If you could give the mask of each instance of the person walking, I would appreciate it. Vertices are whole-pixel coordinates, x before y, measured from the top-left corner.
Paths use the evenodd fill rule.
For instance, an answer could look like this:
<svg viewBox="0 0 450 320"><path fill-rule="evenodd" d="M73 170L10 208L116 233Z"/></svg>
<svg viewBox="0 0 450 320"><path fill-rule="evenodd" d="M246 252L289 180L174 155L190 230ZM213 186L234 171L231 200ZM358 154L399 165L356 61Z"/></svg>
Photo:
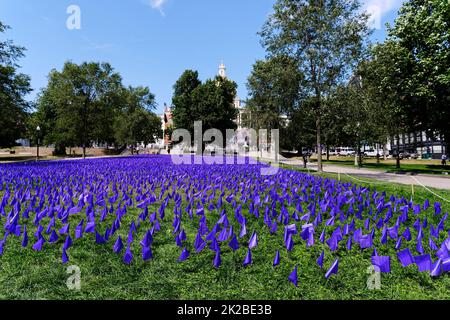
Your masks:
<svg viewBox="0 0 450 320"><path fill-rule="evenodd" d="M442 162L441 162L443 166L446 166L447 156L446 154L443 154L441 158L442 160Z"/></svg>

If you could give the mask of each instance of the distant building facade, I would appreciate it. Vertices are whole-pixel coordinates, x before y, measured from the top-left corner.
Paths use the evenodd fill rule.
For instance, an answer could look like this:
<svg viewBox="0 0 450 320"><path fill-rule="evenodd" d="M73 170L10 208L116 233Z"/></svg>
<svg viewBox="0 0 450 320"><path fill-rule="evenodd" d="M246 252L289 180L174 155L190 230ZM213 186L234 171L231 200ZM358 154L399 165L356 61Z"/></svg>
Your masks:
<svg viewBox="0 0 450 320"><path fill-rule="evenodd" d="M402 134L400 135L399 144L399 148L400 152L404 151L417 153L422 159L441 159L442 154L447 154L446 146L443 139L440 135L436 135L435 139L430 138L425 132L414 132L416 133ZM389 142L390 146L390 149L392 152L397 150L397 138L391 138Z"/></svg>
<svg viewBox="0 0 450 320"><path fill-rule="evenodd" d="M235 108L238 112L235 121L238 130L239 129L244 129L245 127L244 122L245 116L246 116L248 112L245 105L245 102L242 100L237 96L236 96L233 103ZM223 62L219 65L218 76L219 76L225 79L227 79L226 67L224 63Z"/></svg>
<svg viewBox="0 0 450 320"><path fill-rule="evenodd" d="M161 128L163 132L163 139L161 139L158 143L159 147L164 148L166 148L170 146L171 142L171 128L173 128L173 117L172 108L165 103L164 106L164 113L159 115L159 116L161 120Z"/></svg>

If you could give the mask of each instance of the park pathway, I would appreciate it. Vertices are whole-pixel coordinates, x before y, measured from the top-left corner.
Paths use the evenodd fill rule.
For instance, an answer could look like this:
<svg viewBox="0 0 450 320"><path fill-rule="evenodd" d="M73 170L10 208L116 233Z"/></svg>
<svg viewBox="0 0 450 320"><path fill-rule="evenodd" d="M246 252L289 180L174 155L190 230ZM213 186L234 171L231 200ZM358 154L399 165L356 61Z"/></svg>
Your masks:
<svg viewBox="0 0 450 320"><path fill-rule="evenodd" d="M450 177L444 176L422 175L400 174L388 173L378 170L353 167L348 167L332 165L324 165L324 172L331 173L337 173L355 178L355 180L360 180L366 178L375 179L384 182L399 183L409 185L416 185L425 187L450 190ZM291 160L286 159L279 161L282 163L289 166L299 167L303 167L303 162L299 160ZM309 170L317 171L317 164L308 164Z"/></svg>

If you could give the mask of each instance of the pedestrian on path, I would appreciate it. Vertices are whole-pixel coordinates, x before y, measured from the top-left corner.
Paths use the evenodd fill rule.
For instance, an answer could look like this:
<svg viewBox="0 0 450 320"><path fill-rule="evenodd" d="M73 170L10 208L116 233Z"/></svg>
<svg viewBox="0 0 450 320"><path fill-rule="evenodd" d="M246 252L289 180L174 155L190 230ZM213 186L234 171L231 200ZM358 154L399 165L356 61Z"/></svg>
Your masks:
<svg viewBox="0 0 450 320"><path fill-rule="evenodd" d="M447 156L446 154L443 154L441 158L442 160L442 165L445 166L446 166Z"/></svg>

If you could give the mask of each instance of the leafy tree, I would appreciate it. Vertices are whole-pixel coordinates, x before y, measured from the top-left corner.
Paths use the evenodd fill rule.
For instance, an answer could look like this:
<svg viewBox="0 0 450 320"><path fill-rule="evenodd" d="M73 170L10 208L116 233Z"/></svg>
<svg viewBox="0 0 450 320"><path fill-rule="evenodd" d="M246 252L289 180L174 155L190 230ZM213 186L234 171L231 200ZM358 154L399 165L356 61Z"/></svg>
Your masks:
<svg viewBox="0 0 450 320"><path fill-rule="evenodd" d="M174 124L175 128L182 128L188 130L193 136L194 126L194 121L198 120L195 113L192 111L196 110L192 99L193 91L202 84L198 77L198 71L186 70L177 81L173 87L174 91L172 100L173 110L172 108Z"/></svg>
<svg viewBox="0 0 450 320"><path fill-rule="evenodd" d="M405 96L409 103L408 119L419 129L426 130L429 136L434 136L439 133L443 135L449 153L450 135L450 82L450 2L441 0L410 0L405 2L400 10L394 26L389 31L389 42L394 42L402 54L396 57L396 64L406 60L409 62L408 69L402 71L401 77L396 74L392 77L387 77L386 82L392 84L399 80L403 90L407 92Z"/></svg>
<svg viewBox="0 0 450 320"><path fill-rule="evenodd" d="M147 87L129 87L121 91L122 104L119 112L115 120L114 129L114 137L118 143L132 146L132 152L134 152L134 146L138 143L144 143L145 145L156 142L156 138L162 137L161 121L159 117L151 111L156 108L155 98L154 96Z"/></svg>
<svg viewBox="0 0 450 320"><path fill-rule="evenodd" d="M86 154L86 148L91 141L97 141L108 142L111 138L111 128L120 100L120 95L122 87L120 74L114 72L113 68L108 63L83 63L79 65L70 62L66 62L61 72L54 70L50 72L48 86L40 94L38 100L38 117L43 124L45 136L47 143L56 143L55 152L65 154L65 147L79 145L83 146L83 158Z"/></svg>
<svg viewBox="0 0 450 320"><path fill-rule="evenodd" d="M399 144L400 134L413 131L416 128L413 119L415 103L406 80L411 74L412 68L412 60L406 51L395 41L388 40L385 43L374 46L371 51L371 58L367 61L362 63L358 71L362 79L362 85L365 91L369 96L374 110L378 110L377 114L380 132L379 133L380 140L387 137L395 137L397 144L397 168L400 168Z"/></svg>
<svg viewBox="0 0 450 320"><path fill-rule="evenodd" d="M209 79L203 84L197 87L193 92L192 96L194 108L193 113L196 121L203 121L203 131L214 128L220 130L225 138L226 129L236 129L236 125L235 120L237 116L237 111L234 105L234 98L236 97L237 89L237 85L236 83L218 76L214 79Z"/></svg>
<svg viewBox="0 0 450 320"><path fill-rule="evenodd" d="M282 127L280 133L281 139L280 144L283 149L296 149L299 155L302 155L303 148L311 149L314 146L316 137L315 122L312 116L312 109L314 106L311 100L303 100L301 106L290 113L290 120L287 127Z"/></svg>
<svg viewBox="0 0 450 320"><path fill-rule="evenodd" d="M247 104L247 108L251 115L248 125L255 129L280 129L283 125L281 116L286 115L290 115L297 107L299 100L300 85L302 78L295 61L285 56L276 56L265 61L258 61L254 64L252 73L248 79L247 86L249 94L251 98Z"/></svg>
<svg viewBox="0 0 450 320"><path fill-rule="evenodd" d="M198 73L193 71L186 70L174 86L173 106L173 116L175 129L187 129L193 138L195 121L202 121L203 131L214 128L220 130L225 140L227 129L235 129L236 125L235 120L237 116L237 111L233 104L237 89L237 84L227 79L219 77L207 80L203 85L198 79ZM198 146L198 152L206 145Z"/></svg>
<svg viewBox="0 0 450 320"><path fill-rule="evenodd" d="M18 72L19 67L16 62L19 59L24 56L24 48L14 45L10 40L0 42L0 133L0 146L5 147L10 147L15 144L15 140L19 138L26 132L27 126L28 116L27 112L30 106L28 102L24 99L25 95L32 91L30 87L30 77ZM0 22L0 34L4 33L9 27Z"/></svg>
<svg viewBox="0 0 450 320"><path fill-rule="evenodd" d="M316 139L318 151L318 169L322 172L321 140L323 127L322 118L324 106L323 100L340 84L349 78L353 69L364 54L369 31L367 24L368 16L360 10L361 6L359 0L278 0L274 6L274 12L268 19L261 32L262 43L271 55L286 55L292 58L298 65L299 71L304 77L302 88L302 94L306 99L314 98L314 117L316 129Z"/></svg>

